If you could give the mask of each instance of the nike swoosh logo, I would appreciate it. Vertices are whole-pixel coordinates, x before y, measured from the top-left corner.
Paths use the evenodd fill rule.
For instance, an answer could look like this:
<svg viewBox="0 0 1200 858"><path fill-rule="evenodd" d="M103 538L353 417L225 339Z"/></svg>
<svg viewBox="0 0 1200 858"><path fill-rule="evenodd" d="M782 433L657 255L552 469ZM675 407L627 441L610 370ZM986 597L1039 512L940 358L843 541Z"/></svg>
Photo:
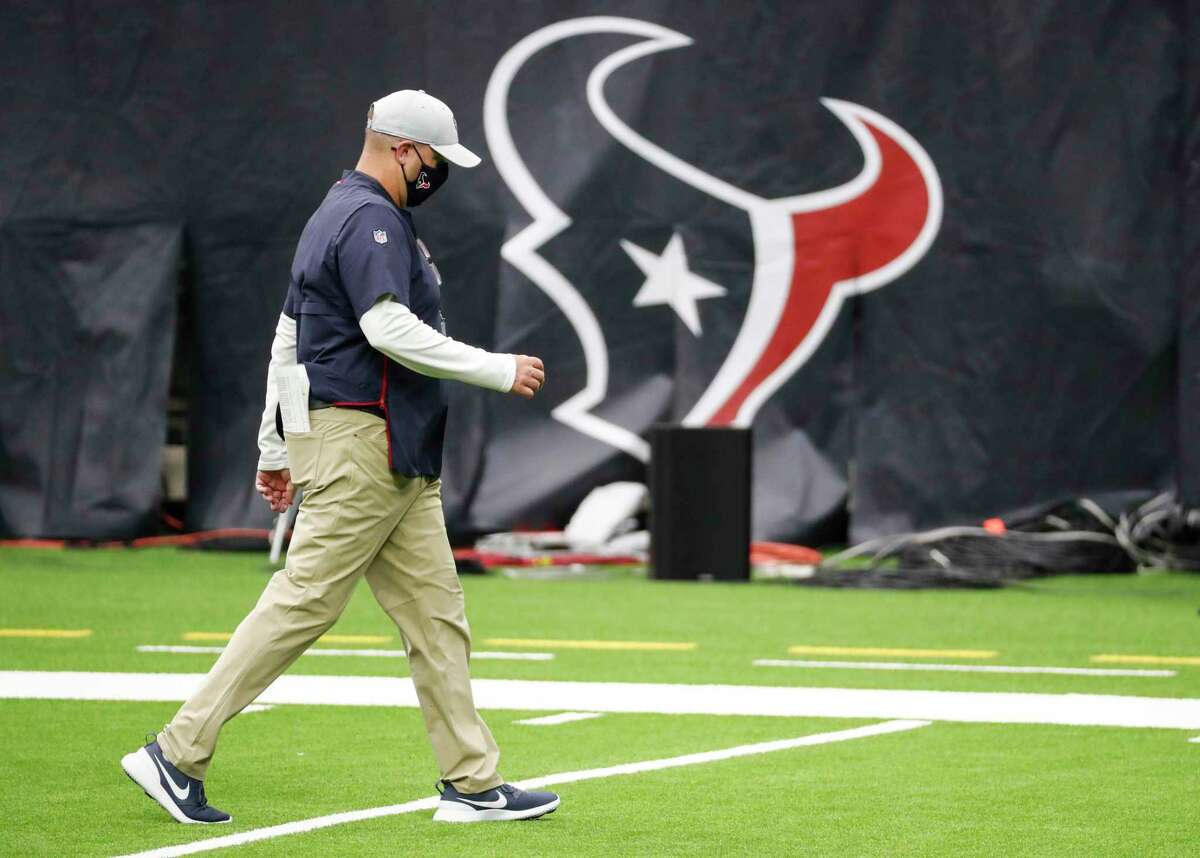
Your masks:
<svg viewBox="0 0 1200 858"><path fill-rule="evenodd" d="M181 790L164 768L158 758L151 754L150 755L162 773L163 777L167 781L172 792L177 800L182 801L187 800L190 795L190 782L187 784L186 789Z"/></svg>
<svg viewBox="0 0 1200 858"><path fill-rule="evenodd" d="M502 808L507 805L507 801L503 794L500 794L497 800L491 801L476 801L459 796L456 800L470 804L482 808Z"/></svg>

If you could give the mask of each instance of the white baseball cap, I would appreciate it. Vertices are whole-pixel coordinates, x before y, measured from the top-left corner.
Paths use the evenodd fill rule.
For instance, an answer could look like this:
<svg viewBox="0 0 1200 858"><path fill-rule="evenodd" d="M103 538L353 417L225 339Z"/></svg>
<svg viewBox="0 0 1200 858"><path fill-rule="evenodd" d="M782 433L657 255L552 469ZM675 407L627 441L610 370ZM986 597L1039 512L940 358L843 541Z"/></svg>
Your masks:
<svg viewBox="0 0 1200 858"><path fill-rule="evenodd" d="M429 145L439 154L455 165L466 168L476 167L482 159L458 142L458 132L453 113L446 104L421 90L399 90L374 102L367 126L371 130Z"/></svg>

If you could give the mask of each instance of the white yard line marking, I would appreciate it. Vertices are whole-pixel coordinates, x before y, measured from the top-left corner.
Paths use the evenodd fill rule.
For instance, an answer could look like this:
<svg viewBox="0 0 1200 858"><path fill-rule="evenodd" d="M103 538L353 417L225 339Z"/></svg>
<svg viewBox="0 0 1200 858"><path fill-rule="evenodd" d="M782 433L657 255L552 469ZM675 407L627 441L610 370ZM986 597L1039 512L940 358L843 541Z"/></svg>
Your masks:
<svg viewBox="0 0 1200 858"><path fill-rule="evenodd" d="M513 721L514 724L541 726L550 726L577 721L592 719L602 717L603 713L585 712L566 712L558 714Z"/></svg>
<svg viewBox="0 0 1200 858"><path fill-rule="evenodd" d="M835 646L795 645L788 648L789 655L846 655L921 658L941 657L945 658L982 659L993 658L999 655L999 651L991 650L959 649L926 649Z"/></svg>
<svg viewBox="0 0 1200 858"><path fill-rule="evenodd" d="M906 731L928 726L928 721L892 720L867 726L782 740L750 744L719 750L599 768L560 773L518 782L517 787L535 789L569 783L694 765L809 746L814 746ZM399 804L322 816L174 846L165 847L128 855L122 858L170 858L223 848L365 820L410 813L435 807L439 799L435 796Z"/></svg>
<svg viewBox="0 0 1200 858"><path fill-rule="evenodd" d="M392 636L386 635L356 635L327 633L318 640L329 643L358 644L371 643L378 644L387 643L393 640ZM200 632L194 631L183 634L183 639L191 641L229 641L232 636L232 632Z"/></svg>
<svg viewBox="0 0 1200 858"><path fill-rule="evenodd" d="M605 650L606 651L691 651L697 649L698 644L694 642L630 641L600 640L527 639L519 638L489 638L485 642L493 645L558 649Z"/></svg>
<svg viewBox="0 0 1200 858"><path fill-rule="evenodd" d="M756 666L806 668L826 668L895 671L967 672L978 673L1023 674L1037 674L1099 676L1172 677L1178 674L1173 670L1116 669L1040 666L974 665L893 662L825 661L773 659L759 659L752 662Z"/></svg>
<svg viewBox="0 0 1200 858"><path fill-rule="evenodd" d="M303 652L303 656L353 656L387 658L406 658L406 653L402 650L362 649L340 649L315 647ZM196 654L219 654L224 651L224 647L184 645L139 645L135 651L146 653ZM471 658L482 660L505 660L546 661L554 659L554 653L516 653L492 651L472 652Z"/></svg>
<svg viewBox="0 0 1200 858"><path fill-rule="evenodd" d="M979 723L1014 723L1186 729L1200 729L1200 699L1113 695L748 686L475 679L471 685L479 708L555 712L570 711L848 718L901 718ZM0 671L0 698L184 701L204 680L203 674ZM259 703L417 707L418 702L411 678L376 676L283 675L258 698Z"/></svg>
<svg viewBox="0 0 1200 858"><path fill-rule="evenodd" d="M1200 744L1200 736L1196 736L1196 737L1189 738L1188 741L1190 743Z"/></svg>
<svg viewBox="0 0 1200 858"><path fill-rule="evenodd" d="M1152 664L1188 666L1200 666L1200 656L1168 656L1121 654L1102 654L1092 656L1091 661L1101 663Z"/></svg>
<svg viewBox="0 0 1200 858"><path fill-rule="evenodd" d="M522 653L498 651L475 651L470 654L470 659L497 660L548 661L555 659L555 654L551 653Z"/></svg>
<svg viewBox="0 0 1200 858"><path fill-rule="evenodd" d="M242 710L242 714L257 712L270 711L276 707L272 704L259 704L255 703L247 706Z"/></svg>

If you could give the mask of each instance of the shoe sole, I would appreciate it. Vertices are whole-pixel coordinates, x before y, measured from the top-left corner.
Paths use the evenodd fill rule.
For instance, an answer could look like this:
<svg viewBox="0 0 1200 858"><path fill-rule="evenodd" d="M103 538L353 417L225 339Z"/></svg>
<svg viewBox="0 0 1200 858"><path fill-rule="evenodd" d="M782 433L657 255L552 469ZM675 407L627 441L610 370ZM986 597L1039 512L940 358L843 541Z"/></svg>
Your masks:
<svg viewBox="0 0 1200 858"><path fill-rule="evenodd" d="M158 770L148 752L144 748L126 755L121 759L121 766L126 775L143 790L146 795L160 805L176 821L185 824L223 824L232 821L232 817L226 820L210 822L188 818L167 794L160 781Z"/></svg>
<svg viewBox="0 0 1200 858"><path fill-rule="evenodd" d="M522 810L486 809L475 809L455 801L440 801L432 821L458 823L465 823L495 821L506 821L534 819L551 813L558 808L561 800L556 798L550 803Z"/></svg>

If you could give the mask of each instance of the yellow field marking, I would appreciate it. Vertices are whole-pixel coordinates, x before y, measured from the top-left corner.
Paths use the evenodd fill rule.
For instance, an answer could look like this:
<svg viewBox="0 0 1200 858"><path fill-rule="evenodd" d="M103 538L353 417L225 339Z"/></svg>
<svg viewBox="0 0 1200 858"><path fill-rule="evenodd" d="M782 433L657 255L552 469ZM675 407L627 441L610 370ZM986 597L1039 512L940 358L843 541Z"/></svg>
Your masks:
<svg viewBox="0 0 1200 858"><path fill-rule="evenodd" d="M688 651L697 649L698 644L694 642L657 642L585 640L529 639L507 638L492 638L486 640L486 644L498 646L531 647L554 649L624 650L661 651Z"/></svg>
<svg viewBox="0 0 1200 858"><path fill-rule="evenodd" d="M0 638L82 638L92 635L92 630L88 629L69 630L65 629L0 629Z"/></svg>
<svg viewBox="0 0 1200 858"><path fill-rule="evenodd" d="M391 642L392 637L385 635L356 635L326 634L319 639L317 643L364 644L378 644ZM183 640L196 641L227 641L232 637L232 633L216 632L188 632L183 635Z"/></svg>
<svg viewBox="0 0 1200 858"><path fill-rule="evenodd" d="M1143 655L1109 654L1091 656L1091 661L1101 663L1142 664L1174 665L1187 666L1200 666L1200 656L1165 656Z"/></svg>
<svg viewBox="0 0 1200 858"><path fill-rule="evenodd" d="M924 658L945 658L986 659L998 656L998 650L957 650L861 647L795 645L788 648L789 655L846 655Z"/></svg>

